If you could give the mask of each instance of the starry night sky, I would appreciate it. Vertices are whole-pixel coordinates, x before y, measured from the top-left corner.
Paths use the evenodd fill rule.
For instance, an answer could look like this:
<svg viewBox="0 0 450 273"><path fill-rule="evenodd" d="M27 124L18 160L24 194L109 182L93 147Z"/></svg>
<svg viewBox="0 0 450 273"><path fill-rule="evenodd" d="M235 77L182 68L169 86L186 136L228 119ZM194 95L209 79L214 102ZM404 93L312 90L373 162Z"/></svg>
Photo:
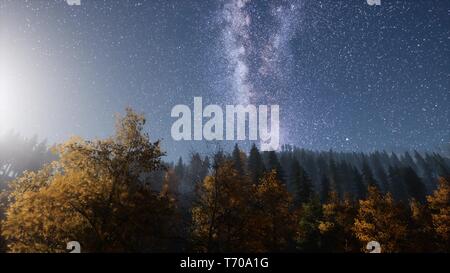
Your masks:
<svg viewBox="0 0 450 273"><path fill-rule="evenodd" d="M281 140L283 144L291 144L306 148L356 151L417 149L433 150L450 142L450 0L382 0L381 6L369 6L365 0L303 0L281 1L234 0L159 0L81 0L81 6L70 6L62 0L0 0L0 60L2 87L0 91L2 123L0 130L12 128L26 136L36 134L52 143L63 141L73 134L91 138L110 136L113 131L113 115L128 106L145 113L149 121L148 128L152 139L160 138L171 159L195 150L206 151L218 143L172 141L170 129L175 119L170 117L171 108L177 104L193 105L193 96L202 96L205 104L279 104L281 109Z"/></svg>

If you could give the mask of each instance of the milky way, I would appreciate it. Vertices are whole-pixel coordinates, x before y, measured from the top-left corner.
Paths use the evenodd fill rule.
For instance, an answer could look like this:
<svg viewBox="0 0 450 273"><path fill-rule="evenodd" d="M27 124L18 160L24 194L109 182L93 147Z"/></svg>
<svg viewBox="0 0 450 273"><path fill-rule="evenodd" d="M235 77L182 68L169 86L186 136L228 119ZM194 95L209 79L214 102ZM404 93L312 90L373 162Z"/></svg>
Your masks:
<svg viewBox="0 0 450 273"><path fill-rule="evenodd" d="M70 6L63 0L26 1L22 0L0 0L0 47L2 71L8 71L8 86L16 88L14 93L2 91L1 97L8 98L8 118L1 118L17 131L28 136L35 134L51 143L63 141L71 135L80 135L87 138L110 136L113 129L113 115L128 106L146 114L149 121L148 129L153 139L160 138L171 159L195 151L209 153L211 142L174 142L169 133L174 120L169 115L175 104L192 105L194 96L202 96L205 104L280 104L281 111L282 142L311 149L328 150L370 151L375 149L398 150L410 149L435 150L450 143L450 109L449 105L450 67L450 2L437 0L421 1L382 1L381 6L369 6L365 0L280 0L268 1L246 0L191 1L139 0L81 1L81 6Z"/></svg>
<svg viewBox="0 0 450 273"><path fill-rule="evenodd" d="M281 64L286 68L287 64L283 63L290 54L290 48L288 44L298 26L300 15L297 11L300 7L299 1L294 1L279 3L275 1L268 3L266 14L259 14L254 11L258 8L252 4L258 1L244 0L229 0L224 5L218 21L223 27L222 37L223 41L222 46L227 58L229 71L229 78L233 85L232 91L236 102L243 104L260 102L265 99L276 101L276 90L268 90L264 87L263 80L278 81L286 80L282 76L286 71L282 69ZM264 23L260 18L264 16Z"/></svg>

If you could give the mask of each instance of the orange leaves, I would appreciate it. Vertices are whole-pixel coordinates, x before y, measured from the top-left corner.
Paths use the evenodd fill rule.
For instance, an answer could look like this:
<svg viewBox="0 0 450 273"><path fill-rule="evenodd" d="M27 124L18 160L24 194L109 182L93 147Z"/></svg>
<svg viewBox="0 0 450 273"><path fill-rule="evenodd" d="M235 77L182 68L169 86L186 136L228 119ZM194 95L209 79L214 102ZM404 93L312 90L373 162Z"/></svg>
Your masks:
<svg viewBox="0 0 450 273"><path fill-rule="evenodd" d="M431 213L433 227L440 243L441 250L446 251L450 251L450 183L448 178L441 177L439 180L439 185L438 190L434 191L433 195L427 197Z"/></svg>
<svg viewBox="0 0 450 273"><path fill-rule="evenodd" d="M289 239L293 234L294 218L290 210L292 205L292 198L277 178L275 171L265 174L258 185L251 184L250 179L244 175L240 175L230 162L223 162L210 176L206 177L201 188L199 204L192 209L192 232L195 242L195 249L199 251L232 251L259 252L281 250L286 246Z"/></svg>
<svg viewBox="0 0 450 273"><path fill-rule="evenodd" d="M359 201L359 208L357 216L354 223L354 231L357 238L361 241L362 245L374 240L380 242L382 245L383 252L398 252L405 248L408 237L408 229L405 212L400 206L394 202L390 194L382 195L376 187L369 187L367 199Z"/></svg>
<svg viewBox="0 0 450 273"><path fill-rule="evenodd" d="M66 243L73 240L79 241L83 246L83 251L137 251L145 242L145 248L163 249L166 245L161 238L167 238L170 231L169 222L173 214L173 206L171 201L145 187L140 179L143 173L161 169L160 158L162 154L158 143L150 143L147 135L143 133L144 118L127 109L127 115L118 121L116 136L107 140L85 141L80 138L73 138L55 148L59 153L59 160L34 173L27 173L12 183L11 194L12 203L7 210L2 232L8 243L9 250L15 252L65 252Z"/></svg>

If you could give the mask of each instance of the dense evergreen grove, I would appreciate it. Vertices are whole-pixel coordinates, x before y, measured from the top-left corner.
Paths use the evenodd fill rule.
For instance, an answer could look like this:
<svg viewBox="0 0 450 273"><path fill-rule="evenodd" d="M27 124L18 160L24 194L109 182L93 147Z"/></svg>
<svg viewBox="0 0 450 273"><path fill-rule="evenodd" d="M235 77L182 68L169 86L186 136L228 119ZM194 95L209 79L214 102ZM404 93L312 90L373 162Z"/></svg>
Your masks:
<svg viewBox="0 0 450 273"><path fill-rule="evenodd" d="M421 153L417 152L400 154L381 152L366 153L318 152L284 145L280 152L260 152L254 144L249 151L243 151L236 145L232 153L218 152L206 157L194 152L186 163L181 158L171 165L162 161L164 155L159 142L151 142L149 136L142 130L146 119L127 108L127 115L118 118L115 135L105 140L90 141L74 138L53 148L56 156L52 155L45 144L10 134L0 139L0 185L2 189L0 212L0 250L14 252L65 252L66 243L74 240L79 241L84 252L296 252L362 252L369 241L379 241L383 252L450 252L450 159L437 153Z"/></svg>

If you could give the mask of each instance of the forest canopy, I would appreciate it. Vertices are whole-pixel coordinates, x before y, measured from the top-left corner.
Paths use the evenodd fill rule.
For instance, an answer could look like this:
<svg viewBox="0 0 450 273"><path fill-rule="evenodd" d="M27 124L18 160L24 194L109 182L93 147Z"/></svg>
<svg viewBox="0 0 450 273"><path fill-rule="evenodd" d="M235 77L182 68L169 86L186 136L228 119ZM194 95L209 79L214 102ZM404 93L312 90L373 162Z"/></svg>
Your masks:
<svg viewBox="0 0 450 273"><path fill-rule="evenodd" d="M36 139L26 140L14 134L8 135L15 145L0 141L0 181L2 188L0 214L0 250L11 252L65 252L68 241L79 241L84 252L365 252L368 241L379 241L383 252L448 252L450 244L450 159L438 153L421 153L416 151L399 154L380 151L369 153L321 152L302 149L286 145L278 152L260 152L254 144L248 153L236 146L232 152L220 151L206 157L194 152L186 164L181 157L176 163L165 163L159 141L152 141L144 129L146 121L143 116L128 108L125 115L117 117L115 134L107 139L92 141L76 137L52 148L53 156L45 143L38 143Z"/></svg>

